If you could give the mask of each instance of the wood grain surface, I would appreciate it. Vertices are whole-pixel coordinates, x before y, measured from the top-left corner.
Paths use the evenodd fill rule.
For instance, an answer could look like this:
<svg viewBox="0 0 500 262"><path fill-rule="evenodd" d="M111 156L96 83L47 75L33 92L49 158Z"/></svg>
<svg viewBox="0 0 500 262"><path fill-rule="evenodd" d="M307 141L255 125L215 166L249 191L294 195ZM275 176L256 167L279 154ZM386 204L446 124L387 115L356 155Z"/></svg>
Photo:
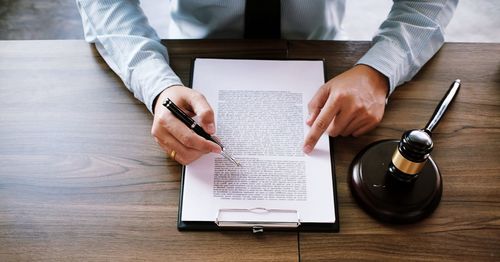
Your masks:
<svg viewBox="0 0 500 262"><path fill-rule="evenodd" d="M55 261L134 261L138 260L155 261L259 260L294 261L298 259L297 233L276 233L257 236L247 232L179 232L176 227L180 174L180 165L168 159L150 136L152 117L145 107L133 97L91 46L83 41L10 41L0 43L0 159L0 261L24 261L28 260ZM209 56L213 49L225 50L212 43L212 49L203 50L203 45L176 44L171 47L177 54L172 56L173 64L183 77L188 75L190 64L187 53ZM258 52L262 45L254 47L240 43L231 48L235 55ZM268 44L262 53L275 52Z"/></svg>
<svg viewBox="0 0 500 262"><path fill-rule="evenodd" d="M336 138L335 155L341 229L337 234L317 233L269 232L262 235L253 235L249 232L178 232L176 226L180 171L180 166L166 157L149 134L153 116L128 91L91 45L84 41L0 41L0 261L134 261L138 260L157 261L235 261L400 260L435 261L499 261L500 254L500 44L446 44L413 80L400 87L390 98L383 121L377 129L359 138ZM462 87L456 100L434 133L435 150L432 154L443 175L444 190L441 204L432 216L417 224L400 226L381 224L364 213L354 202L346 182L347 170L356 153L370 143L380 139L399 138L405 130L423 127L451 83L456 78L462 79ZM172 40L163 42L169 46L171 64L185 84L189 85L191 61L193 57L300 58L326 58L328 77L332 77L351 67L370 46L367 42L189 40Z"/></svg>

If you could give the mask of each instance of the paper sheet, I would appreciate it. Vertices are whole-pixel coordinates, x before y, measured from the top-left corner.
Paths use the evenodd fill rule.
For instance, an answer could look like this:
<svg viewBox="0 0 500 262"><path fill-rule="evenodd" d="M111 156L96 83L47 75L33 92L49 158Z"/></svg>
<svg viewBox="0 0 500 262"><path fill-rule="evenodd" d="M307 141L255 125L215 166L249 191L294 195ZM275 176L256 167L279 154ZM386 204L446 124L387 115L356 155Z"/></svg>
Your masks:
<svg viewBox="0 0 500 262"><path fill-rule="evenodd" d="M307 155L302 152L302 145L309 128L305 123L308 115L307 104L324 81L323 61L278 60L196 59L193 77L193 89L203 93L215 112L217 133L225 147L243 166L238 167L217 154L208 154L187 166L185 170L182 221L215 221L221 209L251 209L258 208L284 210L296 210L301 222L310 223L335 223L333 184L328 136L322 136L311 154ZM241 221L263 220L268 221L286 221L284 214L262 213L250 211L231 214L231 219Z"/></svg>

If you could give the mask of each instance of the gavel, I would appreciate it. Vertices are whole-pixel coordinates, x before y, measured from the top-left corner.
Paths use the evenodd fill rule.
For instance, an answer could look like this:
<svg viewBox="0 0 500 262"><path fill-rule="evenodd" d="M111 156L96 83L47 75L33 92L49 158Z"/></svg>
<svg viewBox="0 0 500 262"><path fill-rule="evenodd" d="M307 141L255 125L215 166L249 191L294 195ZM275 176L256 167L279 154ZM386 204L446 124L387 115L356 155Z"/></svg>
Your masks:
<svg viewBox="0 0 500 262"><path fill-rule="evenodd" d="M442 179L441 174L435 162L430 155L433 149L432 132L441 120L459 90L461 84L458 78L452 84L443 98L440 102L424 129L415 129L404 132L400 140L383 140L371 144L361 151L353 160L350 167L348 180L351 192L358 204L368 213L380 221L390 223L414 223L430 215L437 207L440 201L442 193Z"/></svg>

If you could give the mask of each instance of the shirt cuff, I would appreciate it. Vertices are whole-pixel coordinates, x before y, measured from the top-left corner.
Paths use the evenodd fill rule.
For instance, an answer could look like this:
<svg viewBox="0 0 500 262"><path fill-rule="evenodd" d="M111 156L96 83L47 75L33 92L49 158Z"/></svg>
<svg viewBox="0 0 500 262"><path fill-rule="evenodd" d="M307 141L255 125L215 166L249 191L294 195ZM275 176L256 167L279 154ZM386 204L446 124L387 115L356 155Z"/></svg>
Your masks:
<svg viewBox="0 0 500 262"><path fill-rule="evenodd" d="M375 69L384 75L389 79L389 90L388 97L394 91L396 87L406 81L403 77L409 73L409 66L406 60L405 52L395 44L394 44L389 41L381 41L375 43L361 59L355 64L362 64L367 65Z"/></svg>
<svg viewBox="0 0 500 262"><path fill-rule="evenodd" d="M175 74L166 61L158 59L152 59L139 64L133 71L131 78L131 87L135 97L145 104L149 111L153 114L153 102L158 95L168 87L176 85L183 85L179 77Z"/></svg>

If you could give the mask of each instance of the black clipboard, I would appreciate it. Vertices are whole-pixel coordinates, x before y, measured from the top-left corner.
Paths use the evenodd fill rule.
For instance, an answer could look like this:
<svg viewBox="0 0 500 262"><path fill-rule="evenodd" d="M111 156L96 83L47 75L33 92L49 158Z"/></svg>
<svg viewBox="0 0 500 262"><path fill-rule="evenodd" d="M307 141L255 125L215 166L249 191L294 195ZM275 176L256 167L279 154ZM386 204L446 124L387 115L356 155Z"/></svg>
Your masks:
<svg viewBox="0 0 500 262"><path fill-rule="evenodd" d="M242 222L234 221L221 221L217 219L214 221L182 221L183 200L184 190L185 172L186 166L182 166L178 211L177 225L178 231L192 231L241 230L249 230L255 233L260 233L266 231L288 231L311 232L339 232L339 214L338 207L336 177L333 147L334 139L329 136L330 159L332 174L332 185L335 221L332 223L301 223L299 214L297 214L297 220L274 223L269 223L265 221ZM246 59L249 60L301 60L318 61L318 59ZM190 84L192 82L196 57L192 62L190 78ZM293 212L293 210L266 210L269 212ZM236 212L245 211L244 209L232 209ZM217 212L220 214L221 210Z"/></svg>

